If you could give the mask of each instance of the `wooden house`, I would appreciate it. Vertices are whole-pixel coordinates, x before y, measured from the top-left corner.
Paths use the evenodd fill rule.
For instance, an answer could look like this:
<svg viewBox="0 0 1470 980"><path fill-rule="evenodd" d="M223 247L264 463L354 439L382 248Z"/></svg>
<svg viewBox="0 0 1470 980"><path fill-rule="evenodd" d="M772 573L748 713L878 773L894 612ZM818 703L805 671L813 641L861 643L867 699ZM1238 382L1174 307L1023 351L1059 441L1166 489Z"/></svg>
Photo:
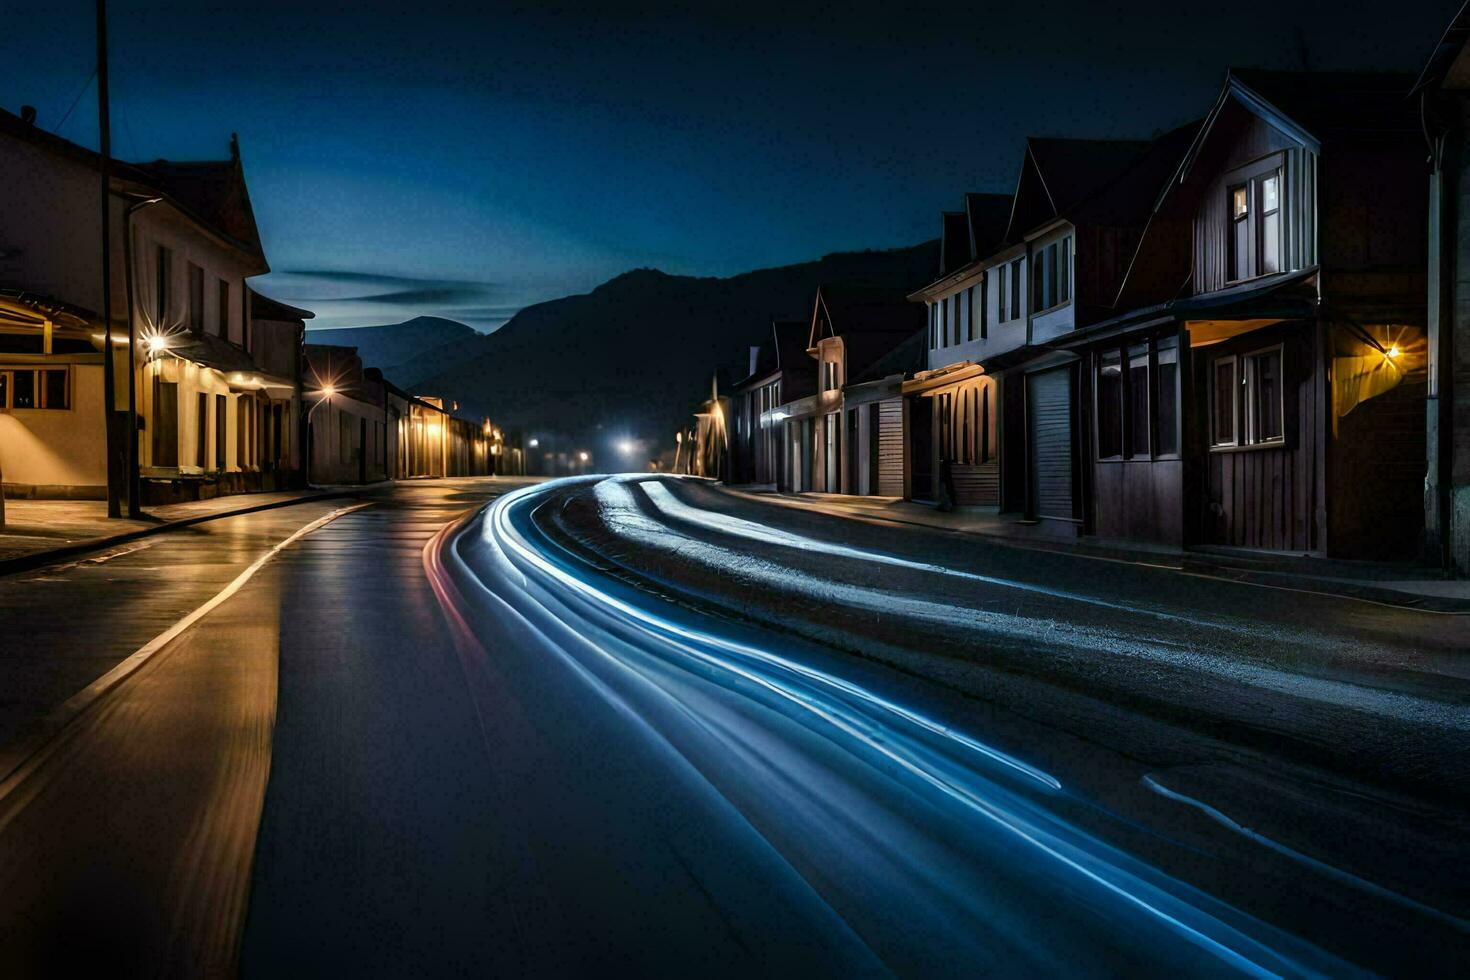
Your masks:
<svg viewBox="0 0 1470 980"><path fill-rule="evenodd" d="M817 290L808 327L807 354L815 362L816 392L782 407L793 491L839 493L871 492L876 483L868 468L874 449L889 439L903 424L902 415L877 409L847 415L843 392L850 379L864 377L871 367L924 330L924 312L893 290L860 286L824 285Z"/></svg>
<svg viewBox="0 0 1470 980"><path fill-rule="evenodd" d="M1113 305L1122 313L1072 332L1061 344L1081 356L1080 391L1091 416L1082 440L1085 526L1098 535L1185 545L1216 545L1350 556L1398 557L1418 549L1422 519L1424 384L1424 250L1423 151L1413 107L1405 98L1413 79L1394 75L1234 71L1158 197Z"/></svg>
<svg viewBox="0 0 1470 980"><path fill-rule="evenodd" d="M929 365L903 386L908 397L928 399L931 411L911 411L912 489L919 499L945 497L955 504L993 507L1043 524L1046 529L1071 536L1083 530L1083 493L1079 443L1085 429L1077 355L1065 347L1063 340L1112 312L1111 303L1145 225L1153 195L1180 158L1198 124L1173 130L1154 141L1028 138L1013 195L969 195L966 214L974 258L911 296L929 308ZM958 224L946 218L946 241L960 232Z"/></svg>

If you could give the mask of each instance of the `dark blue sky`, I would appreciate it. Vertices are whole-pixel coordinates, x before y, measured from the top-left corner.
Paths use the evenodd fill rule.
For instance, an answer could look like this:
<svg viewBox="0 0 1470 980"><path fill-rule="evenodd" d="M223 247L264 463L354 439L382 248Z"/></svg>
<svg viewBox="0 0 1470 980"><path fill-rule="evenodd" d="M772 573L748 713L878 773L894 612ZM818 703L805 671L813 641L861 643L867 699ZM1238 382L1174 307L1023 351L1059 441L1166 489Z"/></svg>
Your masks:
<svg viewBox="0 0 1470 980"><path fill-rule="evenodd" d="M1459 1L1313 3L1251 0L1230 6L1171 3L943 4L924 9L886 3L618 8L575 4L160 2L112 0L114 152L127 158L223 156L230 131L238 131L273 275L261 288L318 310L324 326L385 321L438 312L488 329L528 301L581 291L632 266L714 276L806 259L835 250L908 244L936 235L938 210L956 207L962 191L1010 189L1024 135L1145 136L1206 111L1228 63L1299 68L1303 50L1313 68L1381 67L1416 71ZM61 134L95 146L91 0L6 0L6 28L0 42L0 99L9 110L31 103L52 130L82 92Z"/></svg>

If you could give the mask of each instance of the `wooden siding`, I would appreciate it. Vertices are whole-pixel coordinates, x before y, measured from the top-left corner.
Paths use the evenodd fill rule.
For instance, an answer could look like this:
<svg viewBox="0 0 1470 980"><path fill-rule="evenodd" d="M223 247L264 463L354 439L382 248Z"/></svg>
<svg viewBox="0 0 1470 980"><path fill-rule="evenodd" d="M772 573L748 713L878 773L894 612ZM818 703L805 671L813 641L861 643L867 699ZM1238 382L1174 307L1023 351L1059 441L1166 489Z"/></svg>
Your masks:
<svg viewBox="0 0 1470 980"><path fill-rule="evenodd" d="M904 497L904 448L903 398L894 398L879 402L878 461L877 493L883 496Z"/></svg>
<svg viewBox="0 0 1470 980"><path fill-rule="evenodd" d="M951 469L956 506L998 506L1000 501L1000 479L999 466L996 461L982 464L954 464Z"/></svg>
<svg viewBox="0 0 1470 980"><path fill-rule="evenodd" d="M1240 547L1307 552L1321 549L1316 516L1323 499L1317 469L1319 412L1316 381L1317 365L1314 323L1303 321L1265 329L1194 352L1196 394L1195 407L1200 445L1207 445L1209 374L1215 356L1239 354L1278 342L1283 342L1283 430L1287 439L1282 446L1206 452L1203 539L1206 543Z"/></svg>
<svg viewBox="0 0 1470 980"><path fill-rule="evenodd" d="M1197 164L1201 199L1194 220L1193 243L1193 288L1196 295L1223 289L1228 285L1229 227L1228 174L1277 152L1282 154L1283 190L1281 241L1281 272L1299 271L1317 263L1317 155L1291 140L1264 121L1236 107L1237 116L1217 126L1211 137L1217 147L1202 155Z"/></svg>
<svg viewBox="0 0 1470 980"><path fill-rule="evenodd" d="M1179 546L1184 545L1183 464L1180 459L1100 461L1093 463L1095 514L1095 533L1102 537L1137 539Z"/></svg>

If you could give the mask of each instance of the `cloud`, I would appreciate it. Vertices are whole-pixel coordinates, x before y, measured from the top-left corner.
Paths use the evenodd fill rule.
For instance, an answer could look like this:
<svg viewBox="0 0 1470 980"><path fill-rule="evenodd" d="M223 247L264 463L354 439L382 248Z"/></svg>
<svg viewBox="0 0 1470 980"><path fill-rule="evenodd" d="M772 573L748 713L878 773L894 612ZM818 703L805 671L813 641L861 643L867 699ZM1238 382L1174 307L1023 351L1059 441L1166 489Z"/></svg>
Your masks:
<svg viewBox="0 0 1470 980"><path fill-rule="evenodd" d="M522 308L560 293L485 281L422 277L401 274L312 269L291 269L272 273L257 284L260 291L280 300L315 312L314 328L365 326L395 322L421 315L438 316L461 322L483 332L491 332L505 323Z"/></svg>

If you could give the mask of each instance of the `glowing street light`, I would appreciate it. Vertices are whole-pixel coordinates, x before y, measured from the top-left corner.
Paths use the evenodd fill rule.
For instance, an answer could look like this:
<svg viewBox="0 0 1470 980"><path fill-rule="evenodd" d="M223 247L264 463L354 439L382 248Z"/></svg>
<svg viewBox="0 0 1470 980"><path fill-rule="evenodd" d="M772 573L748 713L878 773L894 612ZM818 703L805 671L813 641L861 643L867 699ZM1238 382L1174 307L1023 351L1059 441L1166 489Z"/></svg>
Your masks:
<svg viewBox="0 0 1470 980"><path fill-rule="evenodd" d="M588 462L590 457L588 453L584 451L578 453L578 457L580 462L584 463Z"/></svg>
<svg viewBox="0 0 1470 980"><path fill-rule="evenodd" d="M535 438L529 439L529 448L539 448L539 439Z"/></svg>
<svg viewBox="0 0 1470 980"><path fill-rule="evenodd" d="M334 396L336 392L335 386L329 382L320 386L320 394L325 398L330 398Z"/></svg>
<svg viewBox="0 0 1470 980"><path fill-rule="evenodd" d="M633 443L629 440L621 440L618 445L618 449L621 454L625 456L631 455L635 448Z"/></svg>

